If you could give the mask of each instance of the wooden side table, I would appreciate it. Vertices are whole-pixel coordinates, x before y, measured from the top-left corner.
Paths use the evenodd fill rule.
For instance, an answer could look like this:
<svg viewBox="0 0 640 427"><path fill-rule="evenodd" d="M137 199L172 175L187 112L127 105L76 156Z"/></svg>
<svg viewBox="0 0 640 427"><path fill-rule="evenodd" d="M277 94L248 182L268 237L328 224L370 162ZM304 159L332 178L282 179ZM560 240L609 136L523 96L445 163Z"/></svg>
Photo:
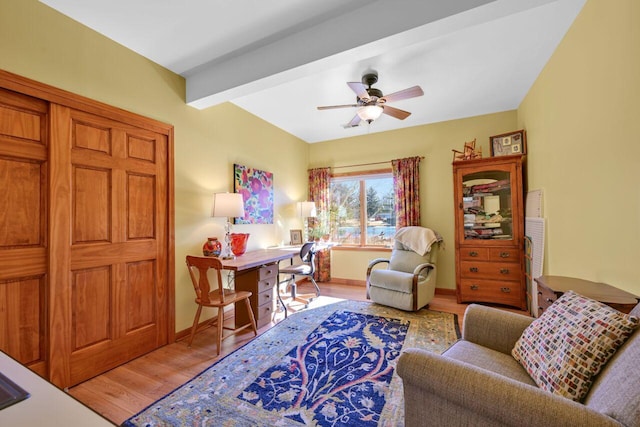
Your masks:
<svg viewBox="0 0 640 427"><path fill-rule="evenodd" d="M614 287L610 285L576 278L561 276L552 276L548 275L539 277L535 279L538 285L538 316L552 304L559 297L566 291L570 290L606 304L624 313L628 313L637 304L640 299L636 296L632 294Z"/></svg>

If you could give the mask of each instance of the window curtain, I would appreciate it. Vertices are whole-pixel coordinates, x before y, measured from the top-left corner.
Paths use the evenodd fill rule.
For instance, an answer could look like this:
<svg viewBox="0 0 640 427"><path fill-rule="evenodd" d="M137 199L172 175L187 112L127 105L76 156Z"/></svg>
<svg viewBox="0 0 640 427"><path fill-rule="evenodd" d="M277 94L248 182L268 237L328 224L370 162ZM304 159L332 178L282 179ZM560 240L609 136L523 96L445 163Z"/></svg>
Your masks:
<svg viewBox="0 0 640 427"><path fill-rule="evenodd" d="M317 218L309 218L309 228L325 230L324 233L329 233L329 222L330 194L330 168L318 168L309 170L309 200L315 202L317 214Z"/></svg>
<svg viewBox="0 0 640 427"><path fill-rule="evenodd" d="M396 229L407 226L421 226L420 214L419 177L419 164L422 157L411 157L402 159L392 160L392 167L394 186L394 193L396 204Z"/></svg>

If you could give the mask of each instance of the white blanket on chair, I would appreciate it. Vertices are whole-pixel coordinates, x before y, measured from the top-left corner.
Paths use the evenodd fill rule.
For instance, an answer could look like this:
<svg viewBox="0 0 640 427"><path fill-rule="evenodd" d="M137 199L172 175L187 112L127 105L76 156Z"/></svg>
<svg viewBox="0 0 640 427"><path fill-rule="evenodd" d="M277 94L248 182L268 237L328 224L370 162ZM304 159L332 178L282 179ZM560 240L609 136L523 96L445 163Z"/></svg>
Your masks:
<svg viewBox="0 0 640 427"><path fill-rule="evenodd" d="M436 232L428 228L417 226L410 226L408 227L404 227L397 230L395 235L395 239L421 256L423 256L430 251L432 245L437 242L442 241L442 237Z"/></svg>

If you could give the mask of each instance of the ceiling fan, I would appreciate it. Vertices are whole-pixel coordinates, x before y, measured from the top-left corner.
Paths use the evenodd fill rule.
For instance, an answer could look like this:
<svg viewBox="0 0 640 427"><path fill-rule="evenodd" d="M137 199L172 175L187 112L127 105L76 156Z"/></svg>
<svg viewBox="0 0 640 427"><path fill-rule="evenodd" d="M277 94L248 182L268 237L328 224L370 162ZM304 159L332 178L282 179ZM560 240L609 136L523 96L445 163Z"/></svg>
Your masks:
<svg viewBox="0 0 640 427"><path fill-rule="evenodd" d="M359 125L362 120L370 123L377 119L383 113L398 119L404 120L412 113L402 110L387 105L387 103L411 98L415 97L422 96L424 93L420 86L415 86L384 96L380 90L372 87L378 80L378 74L374 70L363 75L362 82L348 82L347 85L357 94L357 99L355 104L324 106L316 107L320 110L357 107L358 109L356 114L350 122L343 127L347 128L354 127Z"/></svg>

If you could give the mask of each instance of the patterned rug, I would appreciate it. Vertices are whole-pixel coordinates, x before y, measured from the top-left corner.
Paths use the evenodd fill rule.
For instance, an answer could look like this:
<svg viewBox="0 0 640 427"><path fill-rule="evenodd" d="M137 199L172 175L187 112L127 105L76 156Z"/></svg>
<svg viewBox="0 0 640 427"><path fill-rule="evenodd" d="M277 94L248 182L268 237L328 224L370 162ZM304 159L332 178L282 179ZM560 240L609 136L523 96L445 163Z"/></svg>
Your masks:
<svg viewBox="0 0 640 427"><path fill-rule="evenodd" d="M393 371L402 348L417 346L440 354L459 337L456 315L424 310L414 313L409 313L367 302L355 301L342 301L295 313L241 348L228 355L188 382L126 421L123 426L377 426L403 426L404 422L402 382Z"/></svg>

